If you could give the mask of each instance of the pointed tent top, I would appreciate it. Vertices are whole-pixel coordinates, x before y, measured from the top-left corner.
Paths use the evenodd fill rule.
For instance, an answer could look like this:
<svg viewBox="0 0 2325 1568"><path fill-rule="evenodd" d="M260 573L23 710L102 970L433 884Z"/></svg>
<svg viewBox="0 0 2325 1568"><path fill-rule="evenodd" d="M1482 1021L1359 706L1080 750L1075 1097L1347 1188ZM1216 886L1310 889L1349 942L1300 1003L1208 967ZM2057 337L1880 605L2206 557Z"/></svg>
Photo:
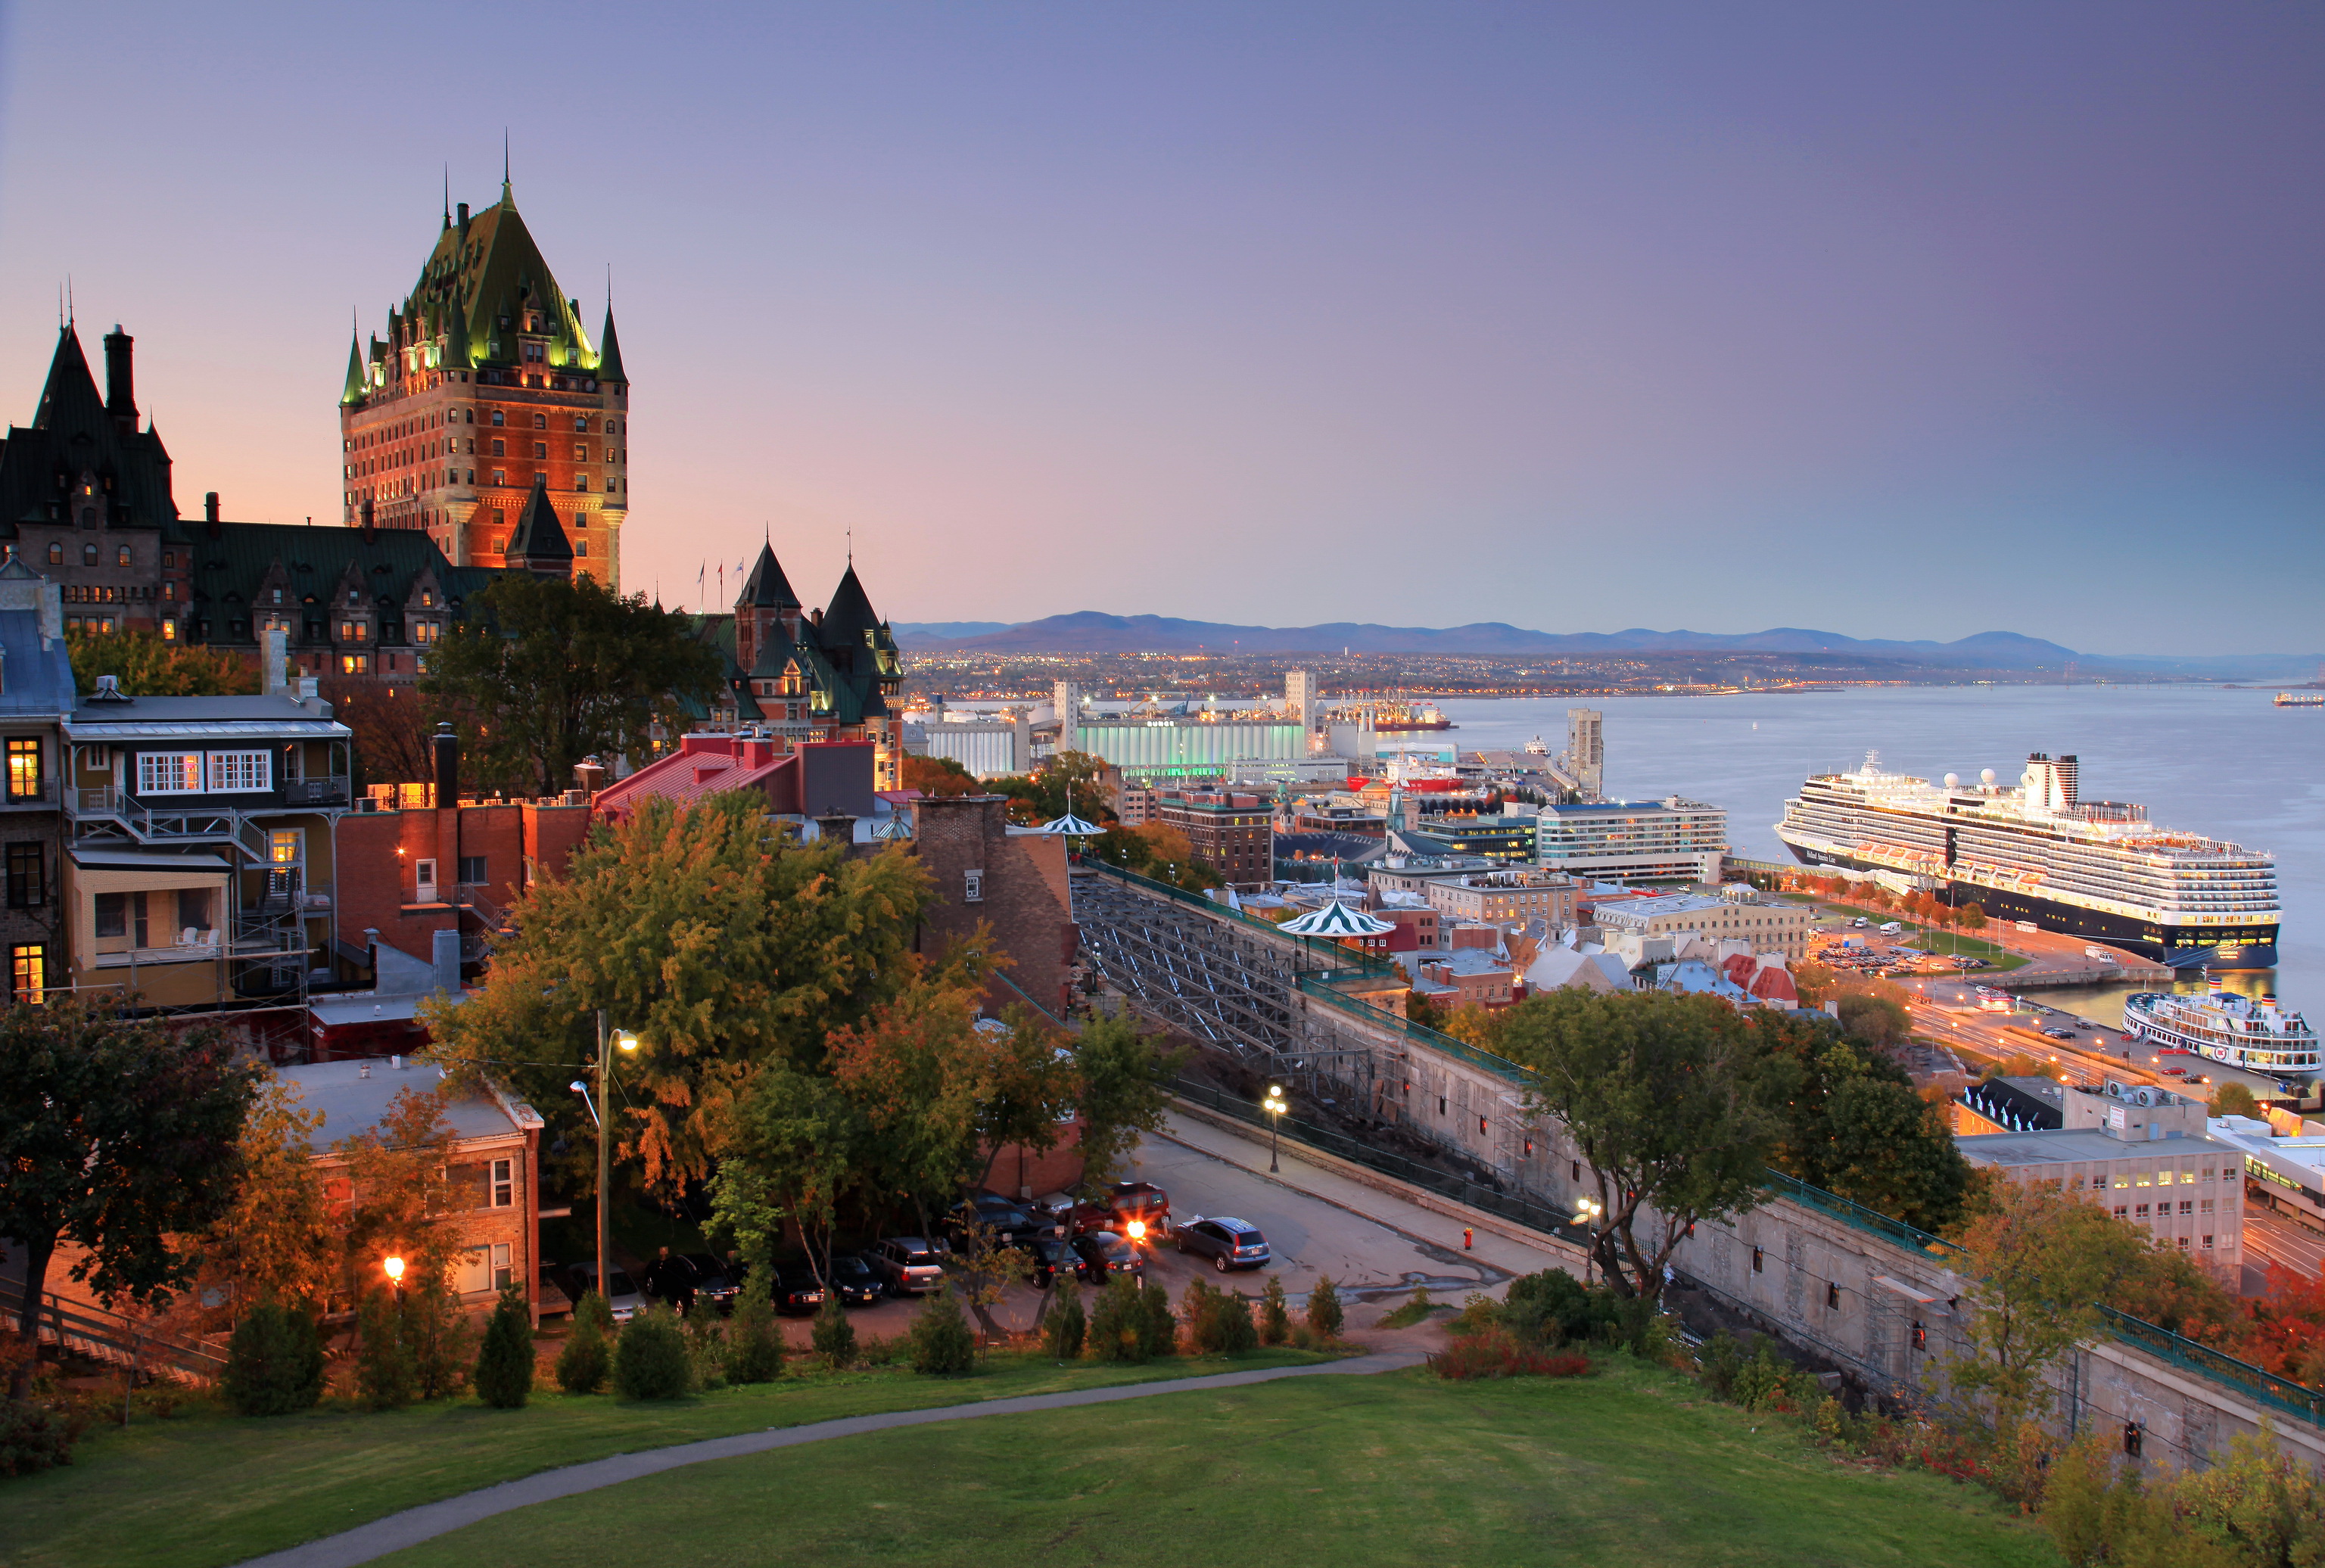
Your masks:
<svg viewBox="0 0 2325 1568"><path fill-rule="evenodd" d="M1042 833L1056 836L1091 836L1102 834L1105 830L1102 827L1078 817L1069 810L1065 814L1042 824L1037 830Z"/></svg>
<svg viewBox="0 0 2325 1568"><path fill-rule="evenodd" d="M598 377L601 381L627 382L623 367L609 292L608 302L605 316L598 358Z"/></svg>
<svg viewBox="0 0 2325 1568"><path fill-rule="evenodd" d="M1394 923L1385 922L1342 902L1337 895L1320 908L1284 923L1279 928L1287 934L1331 938L1380 936L1394 931Z"/></svg>
<svg viewBox="0 0 2325 1568"><path fill-rule="evenodd" d="M755 607L799 608L800 603L772 552L771 544L763 543L763 547L742 589L738 603Z"/></svg>
<svg viewBox="0 0 2325 1568"><path fill-rule="evenodd" d="M513 569L528 570L540 574L570 574L575 554L550 499L545 476L536 475L531 495L505 553L505 563Z"/></svg>

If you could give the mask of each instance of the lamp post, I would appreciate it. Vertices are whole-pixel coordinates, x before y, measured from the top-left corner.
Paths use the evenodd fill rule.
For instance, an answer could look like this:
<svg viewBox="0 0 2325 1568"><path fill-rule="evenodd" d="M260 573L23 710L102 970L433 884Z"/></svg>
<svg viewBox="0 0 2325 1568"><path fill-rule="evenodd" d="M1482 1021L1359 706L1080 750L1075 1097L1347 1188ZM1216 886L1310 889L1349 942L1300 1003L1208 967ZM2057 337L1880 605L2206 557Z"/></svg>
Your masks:
<svg viewBox="0 0 2325 1568"><path fill-rule="evenodd" d="M1280 1118L1288 1109L1282 1086L1278 1084L1269 1084L1262 1109L1269 1115L1271 1130L1271 1155L1270 1174L1278 1174L1278 1150L1280 1146Z"/></svg>
<svg viewBox="0 0 2325 1568"><path fill-rule="evenodd" d="M1603 1214L1603 1205L1595 1198L1584 1197L1577 1200L1575 1222L1585 1227L1590 1238L1589 1246L1586 1251L1584 1284L1587 1289L1590 1282L1591 1265L1598 1236L1597 1223Z"/></svg>
<svg viewBox="0 0 2325 1568"><path fill-rule="evenodd" d="M609 1158L608 1085L612 1048L616 1045L625 1052L635 1052L638 1046L637 1035L632 1031L609 1031L606 1011L602 1007L596 1012L597 1044L597 1093L593 1104L585 1085L578 1079L568 1086L572 1091L581 1094L596 1122L598 1133L597 1215L597 1288L602 1301L607 1298L609 1230L608 1212Z"/></svg>
<svg viewBox="0 0 2325 1568"><path fill-rule="evenodd" d="M405 1271L404 1260L399 1256L391 1256L383 1260L384 1270L390 1281L399 1304L401 1298L401 1283Z"/></svg>

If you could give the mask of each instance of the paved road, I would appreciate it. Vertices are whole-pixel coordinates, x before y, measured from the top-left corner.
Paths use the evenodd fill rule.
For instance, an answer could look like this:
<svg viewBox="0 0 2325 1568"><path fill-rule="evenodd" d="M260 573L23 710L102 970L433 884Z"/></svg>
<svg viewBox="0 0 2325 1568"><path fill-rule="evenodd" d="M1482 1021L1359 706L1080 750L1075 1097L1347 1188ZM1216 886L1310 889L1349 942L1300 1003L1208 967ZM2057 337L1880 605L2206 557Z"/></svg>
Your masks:
<svg viewBox="0 0 2325 1568"><path fill-rule="evenodd" d="M1373 1374L1416 1365L1422 1358L1419 1351L1373 1354L1324 1365L1281 1368L846 1418L688 1443L568 1466L388 1516L360 1527L248 1561L241 1568L352 1568L496 1515L690 1465L910 1425L1073 1407L1162 1395L1245 1386L1293 1376Z"/></svg>
<svg viewBox="0 0 2325 1568"><path fill-rule="evenodd" d="M2325 1236L2248 1202L2244 1211L2245 1237L2244 1245L2248 1258L2265 1258L2312 1278L2325 1275Z"/></svg>

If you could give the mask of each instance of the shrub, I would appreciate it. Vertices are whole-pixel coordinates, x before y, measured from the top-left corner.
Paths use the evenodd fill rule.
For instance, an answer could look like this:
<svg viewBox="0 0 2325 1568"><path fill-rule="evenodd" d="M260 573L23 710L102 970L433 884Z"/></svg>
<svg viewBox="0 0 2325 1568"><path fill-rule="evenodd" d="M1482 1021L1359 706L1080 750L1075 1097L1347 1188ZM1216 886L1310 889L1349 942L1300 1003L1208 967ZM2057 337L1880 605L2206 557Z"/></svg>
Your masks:
<svg viewBox="0 0 2325 1568"><path fill-rule="evenodd" d="M1320 1276L1309 1294L1305 1314L1307 1325L1320 1340L1328 1341L1338 1339L1344 1321L1343 1311L1334 1283L1329 1276Z"/></svg>
<svg viewBox="0 0 2325 1568"><path fill-rule="evenodd" d="M1580 1376L1590 1370L1588 1358L1579 1353L1555 1350L1526 1342L1505 1329L1455 1339L1446 1350L1430 1355L1427 1365L1442 1378L1466 1380L1527 1376L1568 1377Z"/></svg>
<svg viewBox="0 0 2325 1568"><path fill-rule="evenodd" d="M1178 1322L1171 1309L1167 1293L1158 1286L1151 1289L1142 1286L1137 1290L1143 1313L1135 1327L1144 1356L1148 1359L1175 1354Z"/></svg>
<svg viewBox="0 0 2325 1568"><path fill-rule="evenodd" d="M1504 1325L1500 1303L1480 1293L1471 1293L1465 1299L1462 1308L1448 1324L1450 1334L1455 1337L1483 1333Z"/></svg>
<svg viewBox="0 0 2325 1568"><path fill-rule="evenodd" d="M1282 1345L1291 1337L1292 1325L1285 1294L1279 1278L1271 1276L1267 1281L1262 1295L1257 1331L1261 1343L1270 1346Z"/></svg>
<svg viewBox="0 0 2325 1568"><path fill-rule="evenodd" d="M614 1350L612 1377L617 1396L627 1400L662 1400L681 1397L690 1387L690 1373L685 1341L675 1319L664 1307L634 1318L623 1330Z"/></svg>
<svg viewBox="0 0 2325 1568"><path fill-rule="evenodd" d="M724 1330L712 1311L707 1307L687 1313L679 1322L688 1357L691 1387L699 1389L714 1389L725 1387L727 1350Z"/></svg>
<svg viewBox="0 0 2325 1568"><path fill-rule="evenodd" d="M1180 1320L1185 1326L1190 1346L1197 1353L1210 1353L1218 1350L1217 1312L1222 1294L1214 1292L1201 1277L1198 1276L1190 1281L1181 1297Z"/></svg>
<svg viewBox="0 0 2325 1568"><path fill-rule="evenodd" d="M1502 1322L1523 1340L1555 1346L1607 1337L1620 1320L1621 1304L1610 1287L1587 1287L1562 1269L1551 1269L1513 1279L1506 1289L1501 1313Z"/></svg>
<svg viewBox="0 0 2325 1568"><path fill-rule="evenodd" d="M595 1393L604 1387L611 1366L606 1331L598 1320L605 1304L594 1291L585 1292L573 1314L573 1327L555 1363L555 1375L560 1387L569 1394ZM593 1302L600 1311L590 1311Z"/></svg>
<svg viewBox="0 0 2325 1568"><path fill-rule="evenodd" d="M412 1357L414 1393L422 1402L446 1396L457 1391L469 1369L476 1339L475 1330L459 1307L457 1296L439 1280L405 1290L402 1299L402 1331Z"/></svg>
<svg viewBox="0 0 2325 1568"><path fill-rule="evenodd" d="M375 1411L403 1407L412 1401L418 1378L411 1350L403 1331L402 1314L394 1295L386 1290L372 1290L362 1298L358 1312L359 1345L357 1372L357 1389L365 1406Z"/></svg>
<svg viewBox="0 0 2325 1568"><path fill-rule="evenodd" d="M1251 1314L1250 1303L1237 1292L1230 1291L1214 1294L1211 1318L1215 1347L1218 1351L1230 1355L1243 1355L1258 1347L1258 1334Z"/></svg>
<svg viewBox="0 0 2325 1568"><path fill-rule="evenodd" d="M1705 1341L1698 1354L1700 1379L1713 1396L1725 1401L1732 1398L1737 1375L1744 1359L1739 1343L1725 1331L1719 1331Z"/></svg>
<svg viewBox="0 0 2325 1568"><path fill-rule="evenodd" d="M836 1370L852 1363L856 1354L856 1333L836 1289L827 1291L823 1304L815 1319L811 1332L811 1348L826 1367Z"/></svg>
<svg viewBox="0 0 2325 1568"><path fill-rule="evenodd" d="M1144 1321L1144 1306L1138 1285L1127 1275L1114 1274L1100 1290L1088 1322L1088 1342L1092 1355L1101 1361L1136 1362L1149 1359L1141 1328Z"/></svg>
<svg viewBox="0 0 2325 1568"><path fill-rule="evenodd" d="M1729 1397L1746 1409L1787 1408L1791 1406L1790 1365L1776 1356L1764 1338L1752 1359L1741 1362L1735 1374Z"/></svg>
<svg viewBox="0 0 2325 1568"><path fill-rule="evenodd" d="M727 1328L725 1371L727 1378L737 1385L770 1382L781 1375L785 1348L772 1309L770 1272L764 1268L754 1270L739 1295Z"/></svg>
<svg viewBox="0 0 2325 1568"><path fill-rule="evenodd" d="M485 1404L498 1408L520 1408L528 1402L534 1372L534 1349L530 1313L522 1291L513 1285L504 1287L488 1321L472 1380L476 1392Z"/></svg>
<svg viewBox="0 0 2325 1568"><path fill-rule="evenodd" d="M233 1331L219 1388L236 1414L254 1416L286 1415L312 1407L320 1396L324 1378L324 1359L314 1321L303 1308L264 1300L243 1316Z"/></svg>
<svg viewBox="0 0 2325 1568"><path fill-rule="evenodd" d="M64 1418L32 1402L0 1398L0 1477L23 1474L70 1463L70 1452L77 1432Z"/></svg>
<svg viewBox="0 0 2325 1568"><path fill-rule="evenodd" d="M1055 1295L1042 1320L1045 1351L1060 1361L1077 1359L1082 1352L1087 1332L1087 1321L1079 1298L1079 1288L1071 1276L1061 1272L1057 1281Z"/></svg>
<svg viewBox="0 0 2325 1568"><path fill-rule="evenodd" d="M930 1295L913 1320L906 1336L914 1371L932 1375L954 1374L969 1370L975 1359L975 1339L949 1280Z"/></svg>

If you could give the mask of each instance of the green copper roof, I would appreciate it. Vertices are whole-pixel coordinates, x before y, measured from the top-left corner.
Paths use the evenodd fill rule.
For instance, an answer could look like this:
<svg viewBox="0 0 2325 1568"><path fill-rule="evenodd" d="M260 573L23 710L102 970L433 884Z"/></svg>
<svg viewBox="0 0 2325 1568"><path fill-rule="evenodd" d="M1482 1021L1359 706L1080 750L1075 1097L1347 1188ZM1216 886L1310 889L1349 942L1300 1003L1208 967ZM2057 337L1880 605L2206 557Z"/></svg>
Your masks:
<svg viewBox="0 0 2325 1568"><path fill-rule="evenodd" d="M742 589L738 603L759 607L787 607L796 608L801 604L772 552L771 544L763 543L763 548Z"/></svg>
<svg viewBox="0 0 2325 1568"><path fill-rule="evenodd" d="M517 210L505 182L501 201L461 222L442 226L413 290L390 317L390 342L374 353L376 359L413 351L423 367L516 366L521 361L521 337L545 337L549 368L597 374L601 357L588 340L575 302L565 296ZM539 322L533 335L523 331L528 311Z"/></svg>
<svg viewBox="0 0 2325 1568"><path fill-rule="evenodd" d="M366 394L366 376L359 335L351 339L350 355L342 398L342 406L351 405L362 401Z"/></svg>

